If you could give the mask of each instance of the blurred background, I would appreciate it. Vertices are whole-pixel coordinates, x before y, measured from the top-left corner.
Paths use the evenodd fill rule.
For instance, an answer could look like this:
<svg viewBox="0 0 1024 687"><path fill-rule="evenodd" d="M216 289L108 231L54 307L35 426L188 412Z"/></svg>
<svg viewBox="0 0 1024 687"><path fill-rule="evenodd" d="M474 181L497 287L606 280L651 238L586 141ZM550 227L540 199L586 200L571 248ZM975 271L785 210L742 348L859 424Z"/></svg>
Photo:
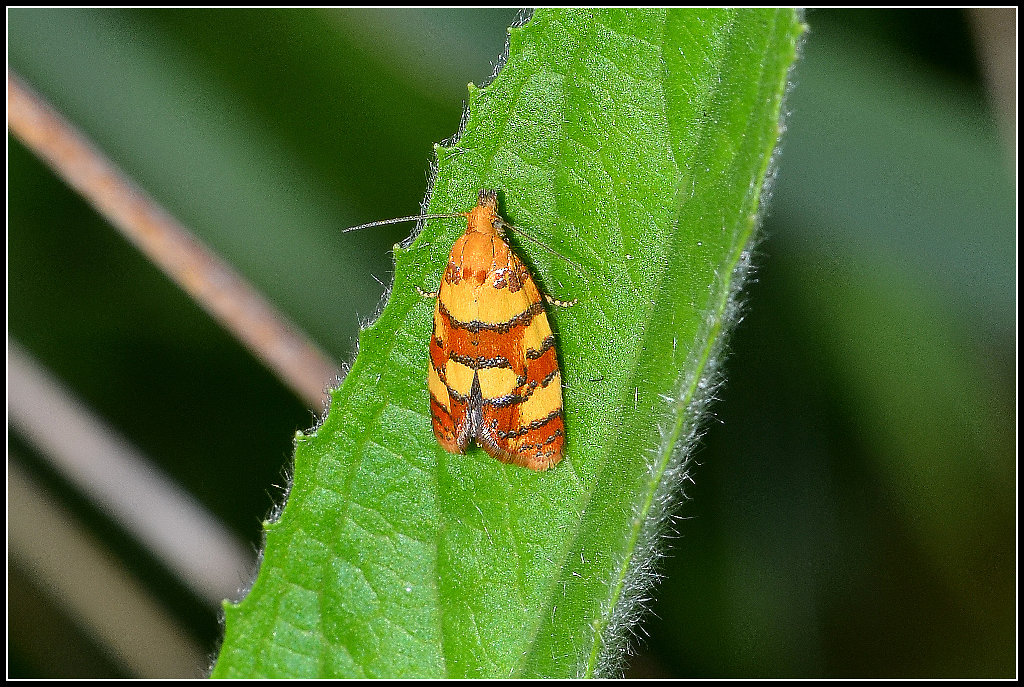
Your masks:
<svg viewBox="0 0 1024 687"><path fill-rule="evenodd" d="M667 560L627 675L665 677L1013 677L1016 670L1016 10L814 11L787 102L788 117L751 281L744 294L746 316L732 336L724 389L701 447ZM8 673L9 677L200 676L214 655L220 631L216 599L247 583L259 543L261 521L282 497L295 431L313 426L316 415L9 133L8 154ZM433 145L457 132L469 82L486 83L504 46L513 10L58 10L8 9L8 63L148 192L248 279L338 361L352 360L358 324L375 313L393 266L388 250L412 228L395 225L341 237L340 227L417 212L426 187ZM167 498L125 504L151 488Z"/></svg>

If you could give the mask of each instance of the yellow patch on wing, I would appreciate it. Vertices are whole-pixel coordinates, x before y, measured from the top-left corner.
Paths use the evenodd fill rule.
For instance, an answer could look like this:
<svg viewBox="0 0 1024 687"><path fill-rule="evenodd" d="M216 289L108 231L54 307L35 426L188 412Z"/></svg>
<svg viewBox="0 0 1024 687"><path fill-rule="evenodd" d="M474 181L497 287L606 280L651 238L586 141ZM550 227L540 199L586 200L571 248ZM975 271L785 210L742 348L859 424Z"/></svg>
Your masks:
<svg viewBox="0 0 1024 687"><path fill-rule="evenodd" d="M523 425L527 425L533 421L543 419L556 410L562 407L561 379L560 373L556 373L554 377L546 387L538 387L531 396L519 406L520 417Z"/></svg>
<svg viewBox="0 0 1024 687"><path fill-rule="evenodd" d="M473 369L455 360L449 359L445 366L445 374L448 385L453 391L462 396L469 396L472 386L474 371Z"/></svg>
<svg viewBox="0 0 1024 687"><path fill-rule="evenodd" d="M481 394L484 399L494 399L509 395L516 389L518 377L513 370L506 368L483 368L477 371L481 387Z"/></svg>
<svg viewBox="0 0 1024 687"><path fill-rule="evenodd" d="M530 324L525 330L523 336L523 345L526 351L540 351L543 347L545 340L553 334L546 316L547 315L541 314L533 318Z"/></svg>
<svg viewBox="0 0 1024 687"><path fill-rule="evenodd" d="M440 378L436 370L430 365L428 372L428 388L434 399L447 410L451 411L451 404L447 388Z"/></svg>
<svg viewBox="0 0 1024 687"><path fill-rule="evenodd" d="M499 324L507 322L527 311L537 300L530 300L524 288L516 292L505 289L484 288L479 290L477 301L477 313L473 318L488 324Z"/></svg>
<svg viewBox="0 0 1024 687"><path fill-rule="evenodd" d="M441 286L439 299L451 317L461 323L468 323L478 319L479 309L476 300L476 293L479 289L468 281L462 281L456 284L451 284L444 281Z"/></svg>
<svg viewBox="0 0 1024 687"><path fill-rule="evenodd" d="M433 327L433 337L439 341L443 342L445 338L442 334L442 328L440 312L440 300L435 305Z"/></svg>

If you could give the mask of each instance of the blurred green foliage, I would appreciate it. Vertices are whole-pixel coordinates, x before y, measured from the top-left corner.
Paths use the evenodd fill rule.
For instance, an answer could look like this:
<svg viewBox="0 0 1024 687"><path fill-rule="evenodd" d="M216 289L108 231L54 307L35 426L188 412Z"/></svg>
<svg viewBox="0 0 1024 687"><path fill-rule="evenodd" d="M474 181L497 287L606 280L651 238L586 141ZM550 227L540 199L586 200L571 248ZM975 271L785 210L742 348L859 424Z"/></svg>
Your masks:
<svg viewBox="0 0 1024 687"><path fill-rule="evenodd" d="M1015 670L1015 204L1010 144L1001 141L983 91L964 12L814 11L788 105L791 110L747 304L747 318L735 333L716 425L709 428L671 552L632 674L684 676L1010 677ZM244 273L338 359L351 360L357 322L373 314L392 266L387 252L404 228L339 237L340 226L415 212L425 189L432 146L457 132L467 81L485 82L504 43L510 10L13 10L9 12L9 65L81 127L138 182ZM311 426L315 417L9 136L8 334L23 344L103 416L254 544L261 520L280 493L294 430ZM183 593L85 504L68 495L71 504L212 650L219 630L213 613ZM98 664L88 641L53 647L51 663L34 663L18 636L9 636L11 676L77 675L76 665ZM41 635L56 643L74 623L53 613L56 630ZM55 489L62 484L33 463Z"/></svg>

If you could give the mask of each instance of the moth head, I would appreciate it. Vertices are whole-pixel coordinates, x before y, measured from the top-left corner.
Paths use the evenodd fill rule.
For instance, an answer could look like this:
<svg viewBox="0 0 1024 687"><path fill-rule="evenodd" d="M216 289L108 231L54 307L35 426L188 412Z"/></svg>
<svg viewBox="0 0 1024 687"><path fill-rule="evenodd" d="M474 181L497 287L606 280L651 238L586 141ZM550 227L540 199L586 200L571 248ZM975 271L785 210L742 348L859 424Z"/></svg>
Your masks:
<svg viewBox="0 0 1024 687"><path fill-rule="evenodd" d="M478 205L491 208L492 210L497 211L497 191L493 189L481 189L478 193Z"/></svg>

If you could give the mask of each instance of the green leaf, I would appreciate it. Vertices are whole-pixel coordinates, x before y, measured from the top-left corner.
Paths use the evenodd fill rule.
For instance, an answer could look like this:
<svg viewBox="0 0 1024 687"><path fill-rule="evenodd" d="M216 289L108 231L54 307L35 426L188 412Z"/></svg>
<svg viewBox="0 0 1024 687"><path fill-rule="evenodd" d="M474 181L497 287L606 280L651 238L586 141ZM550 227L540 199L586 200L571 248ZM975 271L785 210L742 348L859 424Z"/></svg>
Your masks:
<svg viewBox="0 0 1024 687"><path fill-rule="evenodd" d="M462 457L441 450L431 433L425 375L432 308L413 287L434 288L463 220L432 220L408 249L397 247L395 288L378 320L360 334L360 352L317 431L297 439L294 481L281 519L269 524L260 574L245 600L226 609L226 634L215 677L357 676L390 677L592 676L614 674L654 576L658 531L678 495L702 405L709 398L714 369L755 228L761 190L778 135L782 95L802 27L794 11L538 10L526 25L511 29L508 60L487 89L470 88L469 120L455 144L440 148L429 212L465 211L474 204L478 188L499 188L505 217L582 267L582 271L527 241L511 240L547 292L579 305L549 312L558 338L565 390L566 459L543 474L499 463L475 448Z"/></svg>

